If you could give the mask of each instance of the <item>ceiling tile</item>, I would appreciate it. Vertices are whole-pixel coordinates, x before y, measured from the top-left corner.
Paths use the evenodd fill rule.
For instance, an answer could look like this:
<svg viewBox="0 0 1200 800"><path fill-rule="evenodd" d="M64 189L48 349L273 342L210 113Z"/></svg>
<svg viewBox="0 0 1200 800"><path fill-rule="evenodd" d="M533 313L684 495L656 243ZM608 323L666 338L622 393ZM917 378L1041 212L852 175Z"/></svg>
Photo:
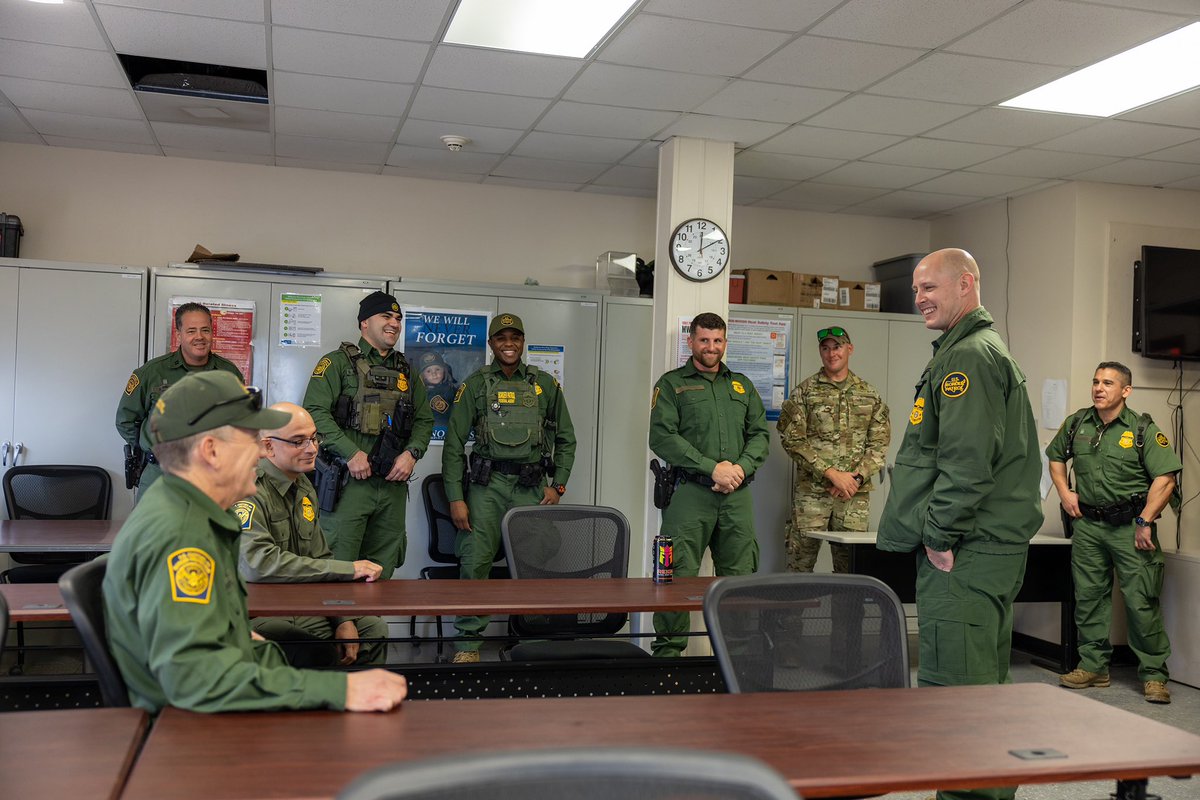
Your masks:
<svg viewBox="0 0 1200 800"><path fill-rule="evenodd" d="M856 159L902 141L905 137L873 133L827 129L797 125L755 147L757 151L797 154L836 159Z"/></svg>
<svg viewBox="0 0 1200 800"><path fill-rule="evenodd" d="M10 76L65 83L128 89L129 84L114 55L107 52L12 41L3 41L0 51L0 75Z"/></svg>
<svg viewBox="0 0 1200 800"><path fill-rule="evenodd" d="M866 95L855 95L808 120L808 125L871 132L912 135L921 133L969 113L972 109L967 106L945 104L919 100L907 100Z"/></svg>
<svg viewBox="0 0 1200 800"><path fill-rule="evenodd" d="M1168 188L1195 191L1200 191L1200 177L1164 184L1164 188Z"/></svg>
<svg viewBox="0 0 1200 800"><path fill-rule="evenodd" d="M8 141L14 141L13 136L18 136L25 138L32 135L36 138L28 124L23 120L17 110L10 107L0 107L0 136Z"/></svg>
<svg viewBox="0 0 1200 800"><path fill-rule="evenodd" d="M812 33L840 38L929 49L935 48L964 34L1018 4L1019 0L923 0L919 3L899 2L895 0L851 0L813 28Z"/></svg>
<svg viewBox="0 0 1200 800"><path fill-rule="evenodd" d="M17 107L96 116L104 116L131 119L140 119L144 116L131 90L84 86L45 81L39 81L22 78L0 77L0 91Z"/></svg>
<svg viewBox="0 0 1200 800"><path fill-rule="evenodd" d="M1116 163L1072 175L1074 180L1095 181L1113 183L1143 185L1161 185L1200 176L1200 164L1188 164L1138 159L1126 159Z"/></svg>
<svg viewBox="0 0 1200 800"><path fill-rule="evenodd" d="M673 136L683 136L732 142L741 147L747 147L782 131L787 126L779 123L770 123L694 114L685 114L655 137L664 139Z"/></svg>
<svg viewBox="0 0 1200 800"><path fill-rule="evenodd" d="M46 135L44 139L48 145L81 149L87 149L150 155L160 155L161 151L158 145L132 142L112 141L105 141L96 139Z"/></svg>
<svg viewBox="0 0 1200 800"><path fill-rule="evenodd" d="M659 151L661 147L661 142L656 141L652 141L643 144L631 154L622 160L622 163L627 165L648 168L657 170L659 163Z"/></svg>
<svg viewBox="0 0 1200 800"><path fill-rule="evenodd" d="M957 195L907 191L899 191L858 204L854 208L854 212L892 213L909 218L916 218L929 214L946 211L972 203L979 199Z"/></svg>
<svg viewBox="0 0 1200 800"><path fill-rule="evenodd" d="M445 147L439 138L444 135L457 135L464 136L470 140L463 150L475 153L491 153L496 154L507 153L516 143L525 132L520 130L468 125L460 123L445 123L409 118L404 124L397 139L398 143L420 147Z"/></svg>
<svg viewBox="0 0 1200 800"><path fill-rule="evenodd" d="M1187 15L1195 15L1197 11L1195 0L1090 0L1088 1L1098 5L1105 5L1126 8L1131 8L1168 13L1175 13Z"/></svg>
<svg viewBox="0 0 1200 800"><path fill-rule="evenodd" d="M191 0L93 0L95 6L108 5L157 11L170 12L249 22L265 22L263 0L205 0L201 3Z"/></svg>
<svg viewBox="0 0 1200 800"><path fill-rule="evenodd" d="M210 150L197 150L185 148L169 147L163 146L164 155L177 158L263 165L272 166L275 161L274 156L257 154L225 151L217 152Z"/></svg>
<svg viewBox="0 0 1200 800"><path fill-rule="evenodd" d="M948 169L957 169L997 157L1011 151L1009 147L969 143L949 142L923 138L914 138L868 156L863 160L891 164Z"/></svg>
<svg viewBox="0 0 1200 800"><path fill-rule="evenodd" d="M870 90L873 94L980 105L989 105L1010 99L1024 92L1054 80L1066 72L1063 68L934 52L928 57L908 66L898 73L872 86Z"/></svg>
<svg viewBox="0 0 1200 800"><path fill-rule="evenodd" d="M657 110L680 111L690 110L728 84L730 79L717 76L698 75L592 62L581 74L565 93L564 99L581 102Z"/></svg>
<svg viewBox="0 0 1200 800"><path fill-rule="evenodd" d="M828 90L806 88L742 80L736 80L694 110L696 113L763 121L795 123L824 109L845 97L847 93Z"/></svg>
<svg viewBox="0 0 1200 800"><path fill-rule="evenodd" d="M334 10L327 0L271 0L272 22L277 25L413 41L432 42L436 36L446 15L451 0L356 0L352 3L339 3Z"/></svg>
<svg viewBox="0 0 1200 800"><path fill-rule="evenodd" d="M804 211L820 213L836 213L847 204L841 203L834 203L807 201L800 199L783 200L779 194L769 198L749 203L755 207Z"/></svg>
<svg viewBox="0 0 1200 800"><path fill-rule="evenodd" d="M1104 155L1134 157L1195 139L1197 135L1195 130L1115 120L1105 120L1087 128L1041 143L1038 149L1057 150Z"/></svg>
<svg viewBox="0 0 1200 800"><path fill-rule="evenodd" d="M808 179L829 171L844 164L844 160L761 152L746 150L735 156L734 169L736 176L783 179L793 181Z"/></svg>
<svg viewBox="0 0 1200 800"><path fill-rule="evenodd" d="M159 122L171 122L189 125L205 125L236 129L270 131L270 106L263 104L205 98L189 97L164 93L136 92L135 96L148 120ZM198 115L219 113L221 116L200 116Z"/></svg>
<svg viewBox="0 0 1200 800"><path fill-rule="evenodd" d="M546 109L548 102L544 99L493 95L481 93L431 87L424 87L418 91L410 111L410 116L422 119L482 125L489 127L516 128L527 129Z"/></svg>
<svg viewBox="0 0 1200 800"><path fill-rule="evenodd" d="M381 174L388 176L429 180L441 180L468 183L481 183L482 174L460 173L446 172L416 168L385 166Z"/></svg>
<svg viewBox="0 0 1200 800"><path fill-rule="evenodd" d="M513 154L519 156L588 162L607 163L619 162L621 158L630 153L640 144L640 140L619 139L543 132L536 131L529 134L517 146Z"/></svg>
<svg viewBox="0 0 1200 800"><path fill-rule="evenodd" d="M272 46L275 69L309 74L403 83L416 81L428 55L430 45L395 40L272 26Z"/></svg>
<svg viewBox="0 0 1200 800"><path fill-rule="evenodd" d="M377 174L381 171L377 164L360 164L340 162L317 161L306 159L280 156L275 158L275 166L330 171L342 173L347 172L365 174Z"/></svg>
<svg viewBox="0 0 1200 800"><path fill-rule="evenodd" d="M663 17L637 15L601 51L599 59L605 62L711 75L739 76L758 61L788 40L788 34Z"/></svg>
<svg viewBox="0 0 1200 800"><path fill-rule="evenodd" d="M257 69L265 69L267 65L265 25L174 13L169 13L98 4L96 9L109 39L118 53Z"/></svg>
<svg viewBox="0 0 1200 800"><path fill-rule="evenodd" d="M399 124L399 118L301 109L280 106L275 109L275 133L374 142L392 142Z"/></svg>
<svg viewBox="0 0 1200 800"><path fill-rule="evenodd" d="M835 185L813 182L804 182L772 196L771 199L783 202L805 202L840 207L865 201L885 194L889 190L855 186Z"/></svg>
<svg viewBox="0 0 1200 800"><path fill-rule="evenodd" d="M772 196L794 185L794 181L762 177L740 176L735 176L734 183L734 200L739 203L743 203Z"/></svg>
<svg viewBox="0 0 1200 800"><path fill-rule="evenodd" d="M1024 146L1035 144L1096 124L1097 120L1093 118L1002 108L989 108L979 110L948 124L929 131L927 135L932 138L1000 145Z"/></svg>
<svg viewBox="0 0 1200 800"><path fill-rule="evenodd" d="M425 85L448 88L547 98L557 97L584 63L580 60L468 47L460 47L443 44L437 47L424 77Z"/></svg>
<svg viewBox="0 0 1200 800"><path fill-rule="evenodd" d="M821 88L855 91L863 89L921 57L924 51L809 36L803 36L772 55L745 75L749 79Z"/></svg>
<svg viewBox="0 0 1200 800"><path fill-rule="evenodd" d="M594 181L595 185L632 188L650 189L657 194L658 174L656 169L618 165L609 169Z"/></svg>
<svg viewBox="0 0 1200 800"><path fill-rule="evenodd" d="M958 171L909 187L914 191L939 193L977 197L1007 195L1041 183L1042 178L983 174Z"/></svg>
<svg viewBox="0 0 1200 800"><path fill-rule="evenodd" d="M337 139L295 136L279 134L275 136L275 155L318 161L327 161L366 164L375 164L382 166L391 147L390 142L366 142Z"/></svg>
<svg viewBox="0 0 1200 800"><path fill-rule="evenodd" d="M159 144L163 146L165 152L168 147L180 150L223 153L237 153L272 156L272 137L268 132L221 129L221 128L165 122L152 122L151 124Z"/></svg>
<svg viewBox="0 0 1200 800"><path fill-rule="evenodd" d="M1200 163L1200 139L1147 154L1142 157L1147 159L1191 163Z"/></svg>
<svg viewBox="0 0 1200 800"><path fill-rule="evenodd" d="M453 152L445 148L437 149L399 144L392 148L387 159L388 166L433 172L462 173L477 175L487 175L500 159L496 154L463 151Z"/></svg>
<svg viewBox="0 0 1200 800"><path fill-rule="evenodd" d="M1059 178L1114 162L1115 158L1107 156L1024 149L973 166L969 169L974 172L1047 178Z"/></svg>
<svg viewBox="0 0 1200 800"><path fill-rule="evenodd" d="M582 193L599 194L623 196L630 196L648 198L654 198L658 195L656 189L649 189L633 187L615 186L610 186L595 183L582 186L579 190Z"/></svg>
<svg viewBox="0 0 1200 800"><path fill-rule="evenodd" d="M1181 18L1140 11L1091 5L1065 0L1030 0L994 22L954 43L950 49L960 53L1072 67L1083 66L1123 51L1180 26Z"/></svg>
<svg viewBox="0 0 1200 800"><path fill-rule="evenodd" d="M940 176L945 171L925 168L870 163L858 161L846 164L820 176L821 183L894 189L905 187Z"/></svg>
<svg viewBox="0 0 1200 800"><path fill-rule="evenodd" d="M301 74L275 70L272 100L279 105L349 113L363 113L385 115L398 115L403 112L413 92L414 85Z"/></svg>
<svg viewBox="0 0 1200 800"><path fill-rule="evenodd" d="M793 32L804 30L844 0L806 0L802 2L780 2L776 0L739 0L735 4L724 0L652 0L644 9L651 13L710 22Z"/></svg>
<svg viewBox="0 0 1200 800"><path fill-rule="evenodd" d="M679 118L679 114L672 112L622 108L567 102L555 103L537 125L538 129L552 132L584 134L630 139L644 139L653 135Z"/></svg>
<svg viewBox="0 0 1200 800"><path fill-rule="evenodd" d="M8 0L3 4L0 16L3 20L0 36L4 39L100 50L107 50L108 44L97 27L87 5L83 3L65 3L56 5Z"/></svg>
<svg viewBox="0 0 1200 800"><path fill-rule="evenodd" d="M582 183L592 180L605 170L603 165L587 164L512 156L503 159L491 173L496 176L543 181L553 181L569 183Z"/></svg>
<svg viewBox="0 0 1200 800"><path fill-rule="evenodd" d="M50 135L92 140L146 144L154 144L145 120L130 120L35 110L30 109L23 112L23 116L36 131L44 136Z"/></svg>
<svg viewBox="0 0 1200 800"><path fill-rule="evenodd" d="M1120 115L1118 119L1173 125L1184 127L1200 128L1200 87Z"/></svg>
<svg viewBox="0 0 1200 800"><path fill-rule="evenodd" d="M560 181L531 179L492 175L487 177L483 182L487 184L501 185L542 190L547 190L575 192L584 187L581 183Z"/></svg>
<svg viewBox="0 0 1200 800"><path fill-rule="evenodd" d="M0 113L0 140L14 143L36 145L41 145L45 144L44 139L37 134L31 132L5 131L4 114ZM0 112L4 110L0 108Z"/></svg>

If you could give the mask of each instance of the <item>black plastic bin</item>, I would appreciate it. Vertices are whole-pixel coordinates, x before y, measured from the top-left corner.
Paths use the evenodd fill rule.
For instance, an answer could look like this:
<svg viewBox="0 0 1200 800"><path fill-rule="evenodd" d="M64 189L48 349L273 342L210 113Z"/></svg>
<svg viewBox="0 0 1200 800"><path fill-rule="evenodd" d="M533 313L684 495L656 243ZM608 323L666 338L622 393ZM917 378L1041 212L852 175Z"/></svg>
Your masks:
<svg viewBox="0 0 1200 800"><path fill-rule="evenodd" d="M20 240L24 232L19 216L0 213L0 257L9 257L14 258L19 257Z"/></svg>
<svg viewBox="0 0 1200 800"><path fill-rule="evenodd" d="M913 253L873 263L875 278L881 285L880 306L881 312L918 314L912 289L912 273L916 266L927 254L923 253Z"/></svg>

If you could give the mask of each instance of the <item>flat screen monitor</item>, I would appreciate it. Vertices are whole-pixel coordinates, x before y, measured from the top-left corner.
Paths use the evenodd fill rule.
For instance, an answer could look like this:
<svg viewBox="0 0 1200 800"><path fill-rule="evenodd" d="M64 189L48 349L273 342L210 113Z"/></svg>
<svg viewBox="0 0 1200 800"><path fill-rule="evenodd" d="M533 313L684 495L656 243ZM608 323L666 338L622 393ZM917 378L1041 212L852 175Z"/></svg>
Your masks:
<svg viewBox="0 0 1200 800"><path fill-rule="evenodd" d="M1133 350L1147 358L1173 360L1200 360L1200 250L1143 245L1141 261L1135 263Z"/></svg>

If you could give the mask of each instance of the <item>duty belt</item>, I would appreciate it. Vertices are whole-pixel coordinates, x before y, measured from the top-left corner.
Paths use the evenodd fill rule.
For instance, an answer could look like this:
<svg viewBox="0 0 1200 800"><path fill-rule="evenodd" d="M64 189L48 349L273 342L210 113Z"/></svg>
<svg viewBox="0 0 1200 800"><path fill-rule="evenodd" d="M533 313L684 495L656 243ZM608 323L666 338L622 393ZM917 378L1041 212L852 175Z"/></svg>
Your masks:
<svg viewBox="0 0 1200 800"><path fill-rule="evenodd" d="M530 462L522 463L510 461L494 459L490 459L490 462L492 471L515 476L519 476L523 474L528 474L530 470L537 469L538 472L545 473L537 462Z"/></svg>
<svg viewBox="0 0 1200 800"><path fill-rule="evenodd" d="M153 452L146 451L144 455L146 463L151 464L159 464Z"/></svg>
<svg viewBox="0 0 1200 800"><path fill-rule="evenodd" d="M1100 506L1092 506L1079 501L1079 508L1082 515L1088 519L1116 526L1125 525L1133 521L1139 514L1144 506L1146 499L1146 494L1132 495L1128 500Z"/></svg>
<svg viewBox="0 0 1200 800"><path fill-rule="evenodd" d="M710 476L684 470L680 471L685 480L693 482L709 488L713 487L715 483ZM748 486L754 479L756 473L752 473L739 485L738 489Z"/></svg>

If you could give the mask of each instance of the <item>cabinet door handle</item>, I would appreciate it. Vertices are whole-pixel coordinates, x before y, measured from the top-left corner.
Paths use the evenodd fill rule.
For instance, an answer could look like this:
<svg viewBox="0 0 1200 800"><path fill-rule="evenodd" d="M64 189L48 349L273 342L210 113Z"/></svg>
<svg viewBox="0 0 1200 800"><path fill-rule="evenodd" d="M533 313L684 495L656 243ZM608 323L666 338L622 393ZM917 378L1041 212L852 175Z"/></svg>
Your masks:
<svg viewBox="0 0 1200 800"><path fill-rule="evenodd" d="M12 464L14 467L18 465L18 461L20 456L23 451L24 447L22 442L17 441L13 448L13 462Z"/></svg>
<svg viewBox="0 0 1200 800"><path fill-rule="evenodd" d="M8 467L8 457L11 447L11 443L8 441L4 441L2 446L0 446L0 459L1 457L0 466Z"/></svg>

